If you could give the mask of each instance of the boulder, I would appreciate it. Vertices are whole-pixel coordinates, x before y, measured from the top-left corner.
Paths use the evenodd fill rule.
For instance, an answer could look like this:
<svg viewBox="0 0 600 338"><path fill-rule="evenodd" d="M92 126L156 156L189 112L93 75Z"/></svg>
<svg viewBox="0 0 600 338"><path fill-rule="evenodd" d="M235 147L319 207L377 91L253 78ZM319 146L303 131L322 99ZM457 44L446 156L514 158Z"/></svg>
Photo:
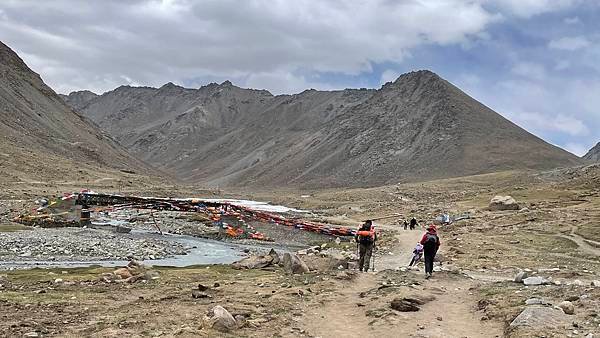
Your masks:
<svg viewBox="0 0 600 338"><path fill-rule="evenodd" d="M529 277L524 279L523 282L526 285L541 285L550 283L548 281L542 277L536 276L534 277Z"/></svg>
<svg viewBox="0 0 600 338"><path fill-rule="evenodd" d="M523 280L527 278L528 277L528 273L525 271L521 271L515 276L514 281L514 282L519 283L523 283Z"/></svg>
<svg viewBox="0 0 600 338"><path fill-rule="evenodd" d="M222 332L228 332L236 328L237 324L235 319L226 309L219 305L217 305L210 310L206 319L208 326L214 329L218 330Z"/></svg>
<svg viewBox="0 0 600 338"><path fill-rule="evenodd" d="M232 267L236 269L258 269L267 267L273 263L274 257L270 255L263 256L251 256L243 259L237 262L232 263Z"/></svg>
<svg viewBox="0 0 600 338"><path fill-rule="evenodd" d="M591 282L591 286L594 287L600 287L600 280L595 280Z"/></svg>
<svg viewBox="0 0 600 338"><path fill-rule="evenodd" d="M523 327L535 329L539 332L543 332L547 329L560 327L569 323L569 318L561 310L550 307L527 306L511 323L509 328L513 329Z"/></svg>
<svg viewBox="0 0 600 338"><path fill-rule="evenodd" d="M514 198L510 196L495 196L491 201L489 206L489 210L493 211L502 210L519 210L520 208L518 204Z"/></svg>
<svg viewBox="0 0 600 338"><path fill-rule="evenodd" d="M419 305L414 299L404 298L397 298L391 301L391 308L397 311L404 312L415 312L420 310Z"/></svg>
<svg viewBox="0 0 600 338"><path fill-rule="evenodd" d="M307 273L310 271L307 265L295 254L285 253L283 257L283 266L285 271L292 274L296 274Z"/></svg>
<svg viewBox="0 0 600 338"><path fill-rule="evenodd" d="M574 306L570 301L563 301L557 306L562 309L565 314L569 315L573 315L575 311Z"/></svg>
<svg viewBox="0 0 600 338"><path fill-rule="evenodd" d="M272 248L269 252L268 255L272 257L273 259L271 263L271 264L276 265L278 265L279 264L281 260L277 252Z"/></svg>
<svg viewBox="0 0 600 338"><path fill-rule="evenodd" d="M117 276L121 279L127 279L133 276L129 269L125 268L119 268L112 273Z"/></svg>
<svg viewBox="0 0 600 338"><path fill-rule="evenodd" d="M549 305L548 303L543 300L539 298L529 298L531 299L527 299L525 302L526 305Z"/></svg>
<svg viewBox="0 0 600 338"><path fill-rule="evenodd" d="M322 271L341 270L348 269L349 263L349 259L340 253L338 252L332 252L328 251L327 254L315 255L311 255L303 257L302 259L306 264L310 271Z"/></svg>
<svg viewBox="0 0 600 338"><path fill-rule="evenodd" d="M205 292L197 290L192 290L192 298L197 299L208 298L212 298L212 296Z"/></svg>

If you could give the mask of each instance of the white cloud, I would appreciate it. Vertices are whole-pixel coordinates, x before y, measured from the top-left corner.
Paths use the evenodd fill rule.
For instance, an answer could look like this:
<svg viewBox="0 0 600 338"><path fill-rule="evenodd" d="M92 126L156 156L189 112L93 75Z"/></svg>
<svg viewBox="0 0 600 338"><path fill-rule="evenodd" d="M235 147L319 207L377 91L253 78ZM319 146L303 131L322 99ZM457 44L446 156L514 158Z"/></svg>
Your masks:
<svg viewBox="0 0 600 338"><path fill-rule="evenodd" d="M575 143L569 142L563 146L564 149L580 157L584 155L588 152L590 148L583 144L579 143Z"/></svg>
<svg viewBox="0 0 600 338"><path fill-rule="evenodd" d="M579 17L577 16L573 17L568 17L563 20L564 23L570 25L572 25L577 24L581 22Z"/></svg>
<svg viewBox="0 0 600 338"><path fill-rule="evenodd" d="M575 37L565 37L550 41L548 45L551 48L569 51L573 51L587 47L591 44L588 39L582 36L577 36Z"/></svg>
<svg viewBox="0 0 600 338"><path fill-rule="evenodd" d="M531 62L517 62L510 71L514 74L527 78L539 80L543 79L546 75L546 71L543 65Z"/></svg>
<svg viewBox="0 0 600 338"><path fill-rule="evenodd" d="M512 121L522 126L527 129L538 133L557 132L574 136L584 136L589 135L590 131L584 122L577 118L561 114L555 115L553 116L547 113L531 112L509 112L508 115Z"/></svg>
<svg viewBox="0 0 600 338"><path fill-rule="evenodd" d="M508 11L517 16L527 18L540 14L562 10L581 2L581 0L492 0L486 2Z"/></svg>
<svg viewBox="0 0 600 338"><path fill-rule="evenodd" d="M559 71L567 69L571 67L571 62L568 60L559 60L556 64L554 68L555 70Z"/></svg>
<svg viewBox="0 0 600 338"><path fill-rule="evenodd" d="M487 26L497 20L497 16L483 8L483 4L477 1L457 0L422 1L410 0L396 2L385 0L363 1L269 1L265 0L243 1L224 0L216 1L195 1L181 0L159 1L150 0L86 2L62 0L43 2L30 0L0 3L6 19L0 22L4 42L25 54L25 60L41 73L51 86L62 92L85 88L100 92L112 89L125 76L135 83L157 86L169 81L178 82L185 78L244 78L257 87L273 87L275 77L281 76L293 82L287 89L295 88L304 81L294 74L302 73L333 72L354 75L370 71L372 63L401 62L413 48L429 44L445 45L460 44L482 36Z"/></svg>

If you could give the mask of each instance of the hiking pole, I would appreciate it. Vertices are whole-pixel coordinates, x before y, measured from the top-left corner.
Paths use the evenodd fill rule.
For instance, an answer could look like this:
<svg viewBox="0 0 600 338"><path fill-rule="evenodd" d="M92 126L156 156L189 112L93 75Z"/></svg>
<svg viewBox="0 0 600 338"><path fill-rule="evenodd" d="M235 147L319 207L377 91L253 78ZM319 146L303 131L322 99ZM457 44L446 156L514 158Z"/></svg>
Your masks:
<svg viewBox="0 0 600 338"><path fill-rule="evenodd" d="M375 272L375 253L376 245L374 241L373 245L372 262L373 262L372 265L372 271Z"/></svg>
<svg viewBox="0 0 600 338"><path fill-rule="evenodd" d="M358 264L360 260L359 251L359 244L360 243L356 242L356 249L357 263L357 267L358 269Z"/></svg>

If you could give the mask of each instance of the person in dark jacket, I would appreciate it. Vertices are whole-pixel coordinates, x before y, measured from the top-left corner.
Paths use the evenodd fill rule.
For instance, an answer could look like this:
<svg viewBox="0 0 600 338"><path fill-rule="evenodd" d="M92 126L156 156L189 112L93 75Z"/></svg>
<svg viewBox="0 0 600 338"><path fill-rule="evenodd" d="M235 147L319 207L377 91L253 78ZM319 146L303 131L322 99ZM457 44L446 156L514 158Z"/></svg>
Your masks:
<svg viewBox="0 0 600 338"><path fill-rule="evenodd" d="M367 272L369 268L370 261L377 236L373 224L371 220L366 220L361 226L356 234L355 239L358 244L359 248L359 263L358 261L359 270L362 271Z"/></svg>
<svg viewBox="0 0 600 338"><path fill-rule="evenodd" d="M441 243L438 235L436 227L432 224L427 228L427 232L423 236L420 242L423 246L424 250L425 270L426 276L426 280L432 276L434 259L439 248Z"/></svg>
<svg viewBox="0 0 600 338"><path fill-rule="evenodd" d="M417 224L417 220L413 217L410 222L410 230L414 230L416 228Z"/></svg>

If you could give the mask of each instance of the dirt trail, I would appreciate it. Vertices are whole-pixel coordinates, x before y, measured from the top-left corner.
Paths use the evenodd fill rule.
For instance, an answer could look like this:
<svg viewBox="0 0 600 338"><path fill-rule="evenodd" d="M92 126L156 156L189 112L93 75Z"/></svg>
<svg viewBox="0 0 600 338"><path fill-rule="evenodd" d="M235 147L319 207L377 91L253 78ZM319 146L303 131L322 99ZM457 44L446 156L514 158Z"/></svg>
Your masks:
<svg viewBox="0 0 600 338"><path fill-rule="evenodd" d="M556 236L571 240L577 244L580 250L591 255L600 256L600 249L588 243L589 242L596 245L600 246L600 242L593 241L585 238L581 236L576 233L577 229L577 226L572 226L571 231L569 235L558 235Z"/></svg>
<svg viewBox="0 0 600 338"><path fill-rule="evenodd" d="M468 290L479 282L457 276L439 272L430 280L423 280L422 284L414 287L416 293L436 296L435 300L422 306L419 312L407 313L394 312L394 315L377 319L366 315L367 311L389 307L389 301L361 298L360 294L377 287L380 273L384 270L406 265L410 259L412 249L423 233L419 230L407 231L395 228L398 243L391 252L379 257L376 263L377 273L364 273L359 275L345 287L336 291L329 300L320 307L308 309L303 321L308 333L316 337L470 337L490 337L501 336L503 332L501 324L488 321L481 321L480 316L475 311L477 300ZM412 271L420 277L423 271ZM391 225L383 228L394 229Z"/></svg>

